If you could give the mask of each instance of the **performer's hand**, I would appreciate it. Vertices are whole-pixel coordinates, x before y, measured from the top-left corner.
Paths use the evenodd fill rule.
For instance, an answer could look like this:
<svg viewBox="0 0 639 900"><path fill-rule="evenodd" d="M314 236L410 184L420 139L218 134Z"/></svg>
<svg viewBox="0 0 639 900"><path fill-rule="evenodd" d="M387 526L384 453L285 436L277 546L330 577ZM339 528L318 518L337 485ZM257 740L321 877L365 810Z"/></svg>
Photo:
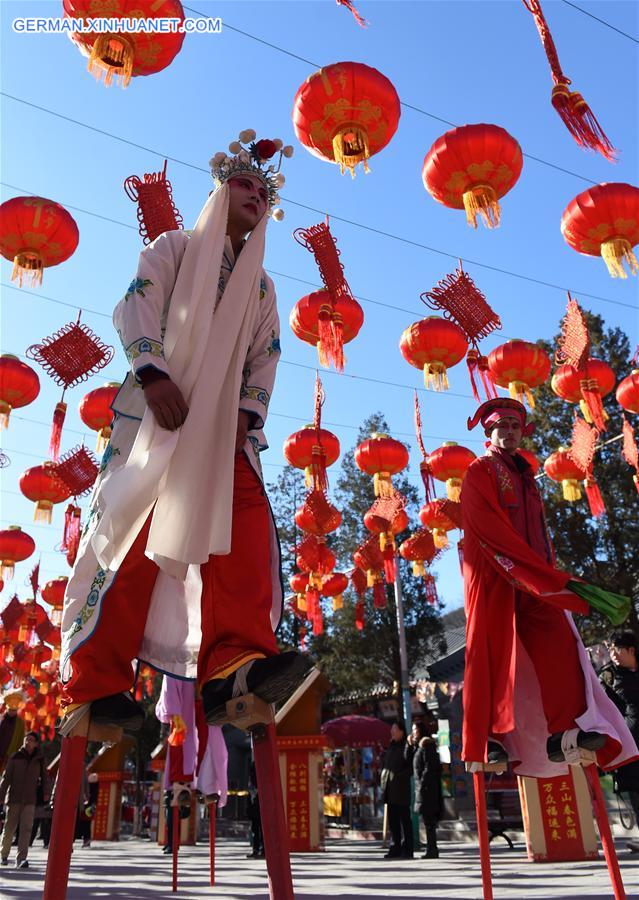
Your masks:
<svg viewBox="0 0 639 900"><path fill-rule="evenodd" d="M247 437L248 431L250 427L252 418L250 414L244 410L240 410L238 414L238 420L235 449L236 454L241 452Z"/></svg>
<svg viewBox="0 0 639 900"><path fill-rule="evenodd" d="M187 416L189 409L178 387L169 379L159 379L148 384L144 389L144 394L147 405L151 410L157 423L162 427L170 431L175 431L183 424Z"/></svg>

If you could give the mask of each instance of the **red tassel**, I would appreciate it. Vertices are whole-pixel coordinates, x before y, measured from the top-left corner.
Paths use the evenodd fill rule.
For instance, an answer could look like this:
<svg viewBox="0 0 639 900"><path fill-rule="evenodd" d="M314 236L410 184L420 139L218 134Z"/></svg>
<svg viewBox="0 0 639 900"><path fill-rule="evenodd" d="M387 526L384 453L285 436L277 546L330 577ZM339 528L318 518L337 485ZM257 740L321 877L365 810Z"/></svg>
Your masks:
<svg viewBox="0 0 639 900"><path fill-rule="evenodd" d="M51 458L54 462L58 461L60 450L60 445L62 429L66 416L67 404L62 401L56 404L53 416L52 430L50 438L49 451Z"/></svg>
<svg viewBox="0 0 639 900"><path fill-rule="evenodd" d="M435 488L434 481L429 464L425 459L420 462L420 473L425 491L425 497L427 503L434 499L435 499Z"/></svg>
<svg viewBox="0 0 639 900"><path fill-rule="evenodd" d="M481 400L477 387L475 379L475 374L477 371L479 354L477 350L472 348L468 351L466 359L473 396L476 402L480 404Z"/></svg>
<svg viewBox="0 0 639 900"><path fill-rule="evenodd" d="M383 552L385 553L384 560L384 576L387 584L394 584L396 576L396 563L392 546L386 549L390 551L390 555L386 556L386 551Z"/></svg>
<svg viewBox="0 0 639 900"><path fill-rule="evenodd" d="M580 381L581 392L594 426L600 432L606 430L606 414L603 407L601 394L596 380L592 379L586 379Z"/></svg>
<svg viewBox="0 0 639 900"><path fill-rule="evenodd" d="M498 395L488 364L488 357L480 355L478 359L478 369L487 399L495 399Z"/></svg>
<svg viewBox="0 0 639 900"><path fill-rule="evenodd" d="M381 579L375 582L373 589L373 599L375 608L382 609L386 607L387 600L385 586Z"/></svg>
<svg viewBox="0 0 639 900"><path fill-rule="evenodd" d="M68 505L65 514L64 527L61 547L63 551L66 551L68 564L72 567L75 562L80 542L81 526L81 509L72 503Z"/></svg>
<svg viewBox="0 0 639 900"><path fill-rule="evenodd" d="M365 606L363 600L358 600L355 605L355 622L356 628L360 631L362 631L364 627L365 617Z"/></svg>
<svg viewBox="0 0 639 900"><path fill-rule="evenodd" d="M605 505L599 487L591 473L589 474L584 483L587 498L590 510L593 517L599 517L606 514Z"/></svg>
<svg viewBox="0 0 639 900"><path fill-rule="evenodd" d="M316 637L322 635L324 630L323 625L323 619L321 605L318 601L317 607L317 611L313 621L313 631Z"/></svg>
<svg viewBox="0 0 639 900"><path fill-rule="evenodd" d="M460 567L460 570L463 578L464 570L463 572L464 554L464 543L463 538L458 541L457 547Z"/></svg>
<svg viewBox="0 0 639 900"><path fill-rule="evenodd" d="M311 472L314 491L326 492L328 489L328 481L326 469L326 452L320 444L312 446Z"/></svg>
<svg viewBox="0 0 639 900"><path fill-rule="evenodd" d="M558 84L553 88L551 96L551 104L557 112L573 138L580 147L594 150L602 154L608 161L616 162L616 152L589 106L579 92L569 90L568 86L570 82L567 78L566 81Z"/></svg>
<svg viewBox="0 0 639 900"><path fill-rule="evenodd" d="M438 597L435 579L433 575L427 572L424 576L425 590L427 602L432 605L438 604Z"/></svg>

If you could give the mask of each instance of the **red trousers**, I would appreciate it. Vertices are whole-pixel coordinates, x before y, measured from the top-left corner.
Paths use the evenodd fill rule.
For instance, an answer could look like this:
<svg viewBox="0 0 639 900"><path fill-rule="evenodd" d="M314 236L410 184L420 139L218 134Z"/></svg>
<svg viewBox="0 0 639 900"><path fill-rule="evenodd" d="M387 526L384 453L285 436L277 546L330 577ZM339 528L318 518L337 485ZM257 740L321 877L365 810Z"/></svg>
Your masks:
<svg viewBox="0 0 639 900"><path fill-rule="evenodd" d="M585 712L586 706L584 676L579 659L575 636L563 611L525 594L518 594L516 598L516 631L533 663L540 686L543 706L550 734L576 727L575 719Z"/></svg>
<svg viewBox="0 0 639 900"><path fill-rule="evenodd" d="M202 637L198 661L198 682L202 685L214 678L226 677L249 660L274 655L278 651L270 620L272 597L270 512L264 488L244 453L235 456L231 553L223 556L212 556L202 565L201 624ZM77 704L129 690L133 681L132 661L137 658L141 646L152 593L159 569L144 553L151 522L150 515L104 595L98 623L91 636L71 656L72 677L65 685L63 700L66 704Z"/></svg>

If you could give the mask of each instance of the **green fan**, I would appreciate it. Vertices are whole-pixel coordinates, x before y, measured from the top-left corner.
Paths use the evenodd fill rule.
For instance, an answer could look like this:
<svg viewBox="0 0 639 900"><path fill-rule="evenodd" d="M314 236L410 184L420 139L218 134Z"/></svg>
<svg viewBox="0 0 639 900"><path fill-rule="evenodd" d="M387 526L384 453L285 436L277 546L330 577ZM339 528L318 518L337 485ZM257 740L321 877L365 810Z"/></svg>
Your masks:
<svg viewBox="0 0 639 900"><path fill-rule="evenodd" d="M631 606L631 601L628 597L614 593L588 583L573 581L568 581L566 587L586 601L589 605L603 614L616 626L622 624L628 617Z"/></svg>

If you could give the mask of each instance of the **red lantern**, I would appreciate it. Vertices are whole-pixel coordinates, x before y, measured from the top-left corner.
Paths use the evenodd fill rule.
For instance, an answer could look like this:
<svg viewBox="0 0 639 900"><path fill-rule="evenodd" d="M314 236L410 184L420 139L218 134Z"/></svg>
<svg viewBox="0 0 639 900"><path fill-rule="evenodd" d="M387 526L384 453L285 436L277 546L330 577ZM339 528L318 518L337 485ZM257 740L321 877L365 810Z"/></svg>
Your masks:
<svg viewBox="0 0 639 900"><path fill-rule="evenodd" d="M374 477L374 490L376 496L392 496L393 491L391 476L403 470L408 465L409 455L405 445L383 433L373 433L370 438L364 441L355 449L354 454L355 462L359 469Z"/></svg>
<svg viewBox="0 0 639 900"><path fill-rule="evenodd" d="M523 340L510 340L492 350L488 356L488 363L492 379L498 385L508 389L511 397L522 402L526 399L531 409L535 407L534 399L531 389L544 383L550 375L551 362L547 353L537 345Z"/></svg>
<svg viewBox="0 0 639 900"><path fill-rule="evenodd" d="M35 550L35 541L18 526L9 526L8 528L0 530L0 576L7 581L13 578L15 563L23 561L30 557Z"/></svg>
<svg viewBox="0 0 639 900"><path fill-rule="evenodd" d="M476 457L472 451L451 441L445 443L430 454L428 458L429 469L434 478L446 482L446 490L448 498L456 502L460 499L462 480L468 467Z"/></svg>
<svg viewBox="0 0 639 900"><path fill-rule="evenodd" d="M533 452L525 448L519 447L517 453L525 459L532 468L533 475L536 475L539 470L541 466L541 462L535 455Z"/></svg>
<svg viewBox="0 0 639 900"><path fill-rule="evenodd" d="M544 463L544 471L548 477L562 485L564 499L570 502L574 502L580 499L582 495L580 486L580 482L586 478L586 473L575 463L566 447L559 447L557 451L551 454Z"/></svg>
<svg viewBox="0 0 639 900"><path fill-rule="evenodd" d="M328 430L321 428L317 429L312 425L308 425L287 438L284 444L283 453L288 463L294 467L305 471L306 486L321 490L325 490L327 486L326 468L337 461L340 451L340 446L338 438Z"/></svg>
<svg viewBox="0 0 639 900"><path fill-rule="evenodd" d="M297 602L298 608L302 611L306 609L306 605L305 594L309 584L309 575L305 573L295 573L290 577L289 581L291 588L297 596Z"/></svg>
<svg viewBox="0 0 639 900"><path fill-rule="evenodd" d="M150 30L135 33L109 32L71 32L69 36L84 55L89 57L88 69L99 81L103 76L106 87L110 85L114 77L122 87L126 87L134 76L152 75L166 68L180 51L185 35L184 31L154 31ZM101 10L97 9L94 0L63 0L64 16L71 19L91 20L104 15L115 18L157 19L170 18L184 20L184 12L180 0L109 0L107 13L103 3Z"/></svg>
<svg viewBox="0 0 639 900"><path fill-rule="evenodd" d="M60 624L63 607L65 593L68 580L67 576L59 576L58 578L48 581L41 590L41 596L44 601L52 606L51 620L53 624L58 625Z"/></svg>
<svg viewBox="0 0 639 900"><path fill-rule="evenodd" d="M345 574L337 572L326 576L322 581L321 592L324 596L332 598L333 604L333 612L341 609L343 605L343 600L342 596L348 585L348 578Z"/></svg>
<svg viewBox="0 0 639 900"><path fill-rule="evenodd" d="M434 544L436 548L442 549L448 546L448 541L447 532L452 530L458 527L445 511L447 507L444 505L452 501L438 500L434 500L421 507L419 511L419 517L423 525L431 531L433 535Z"/></svg>
<svg viewBox="0 0 639 900"><path fill-rule="evenodd" d="M289 320L292 331L299 339L317 348L320 365L328 367L330 363L328 352L320 338L320 322L328 317L340 328L342 344L346 344L353 340L360 331L364 318L362 307L354 298L344 295L332 301L328 290L323 289L311 293L301 298L292 309Z"/></svg>
<svg viewBox="0 0 639 900"><path fill-rule="evenodd" d="M425 576L426 566L430 564L437 555L437 549L434 543L433 536L429 530L423 528L418 530L401 544L400 550L400 554L403 559L412 563L412 572L415 577Z"/></svg>
<svg viewBox="0 0 639 900"><path fill-rule="evenodd" d="M555 394L568 402L579 403L582 412L587 422L596 426L600 431L605 429L605 421L609 418L602 405L602 398L608 395L614 388L616 380L615 372L606 362L593 358L589 358L582 369L577 369L568 363L558 367L551 380L551 388Z"/></svg>
<svg viewBox="0 0 639 900"><path fill-rule="evenodd" d="M366 573L368 587L374 587L380 571L384 568L384 558L378 540L375 536L371 536L354 552L353 559L356 567Z"/></svg>
<svg viewBox="0 0 639 900"><path fill-rule="evenodd" d="M498 227L500 220L500 208L498 200L511 190L519 178L523 164L522 151L517 141L501 127L488 124L474 124L455 128L438 138L425 157L422 170L422 178L424 186L434 199L449 208L466 210L467 223L476 229L478 214L488 228Z"/></svg>
<svg viewBox="0 0 639 900"><path fill-rule="evenodd" d="M617 388L616 395L616 399L622 408L631 413L639 413L639 369L634 369L631 374L622 379Z"/></svg>
<svg viewBox="0 0 639 900"><path fill-rule="evenodd" d="M394 547L394 536L404 531L408 526L409 522L408 517L404 509L400 510L391 522L379 515L376 515L371 509L366 512L364 516L364 525L371 533L380 535L380 549L384 550L388 544Z"/></svg>
<svg viewBox="0 0 639 900"><path fill-rule="evenodd" d="M445 319L431 316L414 323L403 332L400 338L400 351L407 362L416 368L423 369L425 386L439 391L448 389L447 369L459 363L464 357L468 349L468 343L463 331L459 326Z"/></svg>
<svg viewBox="0 0 639 900"><path fill-rule="evenodd" d="M358 164L363 163L364 171L368 173L368 159L386 146L397 130L401 110L398 94L389 79L372 67L357 62L340 62L322 68L312 74L299 88L294 99L293 122L297 138L313 155L339 165L343 175L347 168L353 177Z"/></svg>
<svg viewBox="0 0 639 900"><path fill-rule="evenodd" d="M61 264L73 254L79 242L79 232L74 219L60 204L42 197L14 197L0 205L0 254L14 263L12 277L22 288L23 278L32 287L42 283L43 268Z"/></svg>
<svg viewBox="0 0 639 900"><path fill-rule="evenodd" d="M2 354L0 358L0 429L8 427L11 410L26 406L35 400L40 390L40 383L37 373L29 366L21 361L17 357L10 354Z"/></svg>
<svg viewBox="0 0 639 900"><path fill-rule="evenodd" d="M35 502L34 521L43 521L51 524L53 504L64 502L71 495L65 484L56 475L54 462L45 462L44 464L27 469L20 478L19 485L21 491L26 498Z"/></svg>
<svg viewBox="0 0 639 900"><path fill-rule="evenodd" d="M121 386L119 382L109 382L103 386L88 392L83 398L79 406L79 414L84 424L93 430L98 432L98 438L96 448L96 452L100 453L105 449L111 434L111 423L113 419L113 414L111 407Z"/></svg>
<svg viewBox="0 0 639 900"><path fill-rule="evenodd" d="M561 221L561 232L567 244L581 254L603 257L611 277L627 278L624 263L633 275L639 270L639 265L632 248L639 243L639 188L625 183L603 183L583 191L572 200L564 211Z"/></svg>

